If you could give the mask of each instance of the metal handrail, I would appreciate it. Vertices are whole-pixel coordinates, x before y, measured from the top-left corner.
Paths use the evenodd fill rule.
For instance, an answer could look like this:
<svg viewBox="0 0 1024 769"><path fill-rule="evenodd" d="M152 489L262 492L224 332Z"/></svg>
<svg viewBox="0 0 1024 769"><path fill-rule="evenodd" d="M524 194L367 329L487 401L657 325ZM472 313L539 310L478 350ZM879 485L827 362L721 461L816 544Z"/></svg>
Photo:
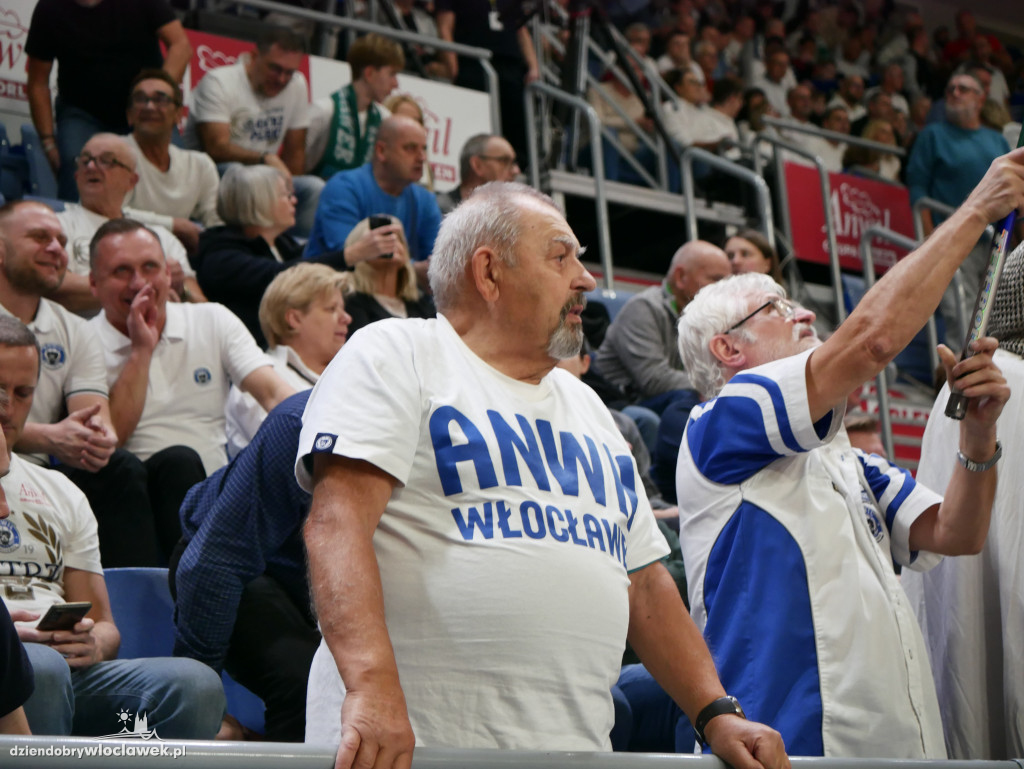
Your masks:
<svg viewBox="0 0 1024 769"><path fill-rule="evenodd" d="M11 764L48 769L110 769L112 756L84 755L79 759L74 751L113 750L126 747L167 748L168 755L149 755L143 761L146 766L161 769L277 769L283 765L293 769L330 769L334 766L336 749L329 746L298 743L164 740L103 740L75 737L0 735L0 755L15 757ZM728 769L728 765L716 756L693 754L664 754L613 752L574 752L431 748L417 747L412 756L412 769L683 769ZM1024 760L923 760L852 758L818 758L794 757L790 759L794 769L1024 769ZM12 750L20 749L44 750L48 748L69 751L65 756L38 755L18 761Z"/></svg>
<svg viewBox="0 0 1024 769"><path fill-rule="evenodd" d="M829 265L835 303L836 327L845 319L846 314L842 296L841 273L835 227L830 204L831 190L827 171L821 158L812 152L778 137L762 132L758 134L758 141L764 141L774 146L774 152L777 188L779 192L788 237L792 242L792 226L788 210L784 204L788 197L786 188L781 155L777 150L782 149L810 160L817 169L821 186L822 201L829 253ZM763 175L763 167L759 153L755 151L753 158L756 173Z"/></svg>
<svg viewBox="0 0 1024 769"><path fill-rule="evenodd" d="M966 339L969 329L968 299L964 288L960 268L955 273L951 283L954 293L954 308L958 334L954 335L947 333L947 338L960 339ZM912 214L916 237L923 242L925 238L922 211L927 210L949 217L957 210L952 206L933 198L923 197L912 203ZM986 227L983 237L987 240L985 247L990 248L995 235L995 228L991 224Z"/></svg>
<svg viewBox="0 0 1024 769"><path fill-rule="evenodd" d="M684 198L687 202L685 216L688 240L697 239L697 223L696 208L693 202L696 198L693 171L693 162L699 161L751 185L757 198L761 215L762 232L775 249L775 235L770 194L767 184L762 175L707 150L690 146L683 151L681 162L681 169Z"/></svg>
<svg viewBox="0 0 1024 769"><path fill-rule="evenodd" d="M535 118L534 97L544 96L576 108L577 113L586 116L591 144L597 150L592 152L593 178L595 189L596 220L605 289L614 290L613 268L607 197L605 187L603 157L600 151L601 123L595 110L585 99L570 95L546 83L536 81L526 86L524 96L525 113L527 125L533 125ZM535 188L540 189L540 164L537 137L535 131L527 131L530 183Z"/></svg>
<svg viewBox="0 0 1024 769"><path fill-rule="evenodd" d="M907 151L899 146L886 144L843 133L831 131L809 123L800 123L795 121L764 116L763 123L777 128L820 137L826 139L875 150L902 158L907 156Z"/></svg>
<svg viewBox="0 0 1024 769"><path fill-rule="evenodd" d="M869 290L875 281L874 265L871 250L871 243L876 238L888 241L899 247L912 251L919 245L917 241L883 226L875 224L865 229L861 236L859 247L865 290ZM879 416L883 444L888 458L892 461L895 457L891 418L889 407L887 373L884 368L876 377L876 388L879 406ZM937 353L937 332L933 313L926 324L929 340L929 357L933 372L940 362Z"/></svg>
<svg viewBox="0 0 1024 769"><path fill-rule="evenodd" d="M498 81L497 73L490 61L494 54L489 49L445 41L438 37L433 37L380 25L372 22L348 18L280 3L272 0L245 0L234 4L271 11L335 27L364 32L374 32L399 41L430 46L438 50L451 51L461 55L479 60L489 87L492 133L501 133Z"/></svg>

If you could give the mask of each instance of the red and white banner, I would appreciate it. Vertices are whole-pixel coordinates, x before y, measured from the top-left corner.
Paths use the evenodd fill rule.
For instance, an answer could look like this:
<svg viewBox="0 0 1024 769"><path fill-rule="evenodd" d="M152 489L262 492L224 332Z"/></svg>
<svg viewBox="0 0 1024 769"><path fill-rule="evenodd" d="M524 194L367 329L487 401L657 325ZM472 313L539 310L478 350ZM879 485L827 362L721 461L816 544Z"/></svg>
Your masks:
<svg viewBox="0 0 1024 769"><path fill-rule="evenodd" d="M27 117L29 113L26 90L27 76L27 56L24 51L32 13L36 4L36 0L0 0L0 112L6 112Z"/></svg>
<svg viewBox="0 0 1024 769"><path fill-rule="evenodd" d="M843 269L861 271L860 249L861 234L873 225L880 225L910 238L914 238L913 220L908 190L904 187L846 174L829 173L831 194L829 204L836 235L840 264ZM830 260L819 176L816 169L788 161L784 166L794 250L798 259L809 262L827 264ZM888 242L874 239L872 251L876 271L882 273L908 252Z"/></svg>

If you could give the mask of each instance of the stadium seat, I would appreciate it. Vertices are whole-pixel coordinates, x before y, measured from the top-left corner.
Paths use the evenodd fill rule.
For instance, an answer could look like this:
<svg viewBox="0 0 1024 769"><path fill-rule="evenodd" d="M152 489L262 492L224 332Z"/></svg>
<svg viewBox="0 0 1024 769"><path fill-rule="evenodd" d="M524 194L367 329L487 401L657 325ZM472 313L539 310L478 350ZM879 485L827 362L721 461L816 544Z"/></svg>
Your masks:
<svg viewBox="0 0 1024 769"><path fill-rule="evenodd" d="M56 199L58 195L56 178L41 145L37 131L31 124L23 124L21 129L23 149L28 168L28 185L29 191L32 195Z"/></svg>
<svg viewBox="0 0 1024 769"><path fill-rule="evenodd" d="M114 618L120 632L121 642L118 658L125 659L164 656L172 656L175 636L174 605L168 585L168 570L164 568L126 567L105 569L104 574ZM262 734L264 730L264 706L262 700L245 687L234 681L225 670L222 677L229 713L250 730Z"/></svg>

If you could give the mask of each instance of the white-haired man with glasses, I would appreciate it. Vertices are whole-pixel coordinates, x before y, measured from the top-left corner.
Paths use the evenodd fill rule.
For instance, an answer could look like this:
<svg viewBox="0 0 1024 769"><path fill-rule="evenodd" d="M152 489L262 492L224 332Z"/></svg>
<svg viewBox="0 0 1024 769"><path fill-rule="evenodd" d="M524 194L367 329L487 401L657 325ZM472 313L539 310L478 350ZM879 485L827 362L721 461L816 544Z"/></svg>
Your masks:
<svg viewBox="0 0 1024 769"><path fill-rule="evenodd" d="M138 181L136 156L125 138L109 133L99 133L90 138L76 158L75 178L81 203L68 203L57 215L67 240L68 266L67 275L52 297L71 310L89 316L96 314L101 307L89 288L89 244L98 229L110 219L134 218L134 212L124 208L125 198ZM182 243L168 229L155 225L151 228L157 236L171 268L173 288L182 300L205 301Z"/></svg>
<svg viewBox="0 0 1024 769"><path fill-rule="evenodd" d="M974 355L958 363L950 349L939 348L946 373L971 400L959 437L959 464L942 497L918 484L908 472L852 448L842 426L847 393L879 372L910 340L934 310L946 286L987 223L1024 204L1024 150L997 160L967 201L934 235L881 279L829 339L821 343L811 326L814 314L786 300L780 287L764 275L739 275L704 288L685 309L678 327L683 364L706 401L691 412L679 455L680 529L692 613L711 649L726 690L741 700L749 716L779 729L791 754L920 758L945 756L942 728L927 653L911 607L897 580L894 562L915 570L931 568L942 554L977 553L986 537L1000 451L995 424L1010 391L991 358L997 342L989 337L974 345Z"/></svg>

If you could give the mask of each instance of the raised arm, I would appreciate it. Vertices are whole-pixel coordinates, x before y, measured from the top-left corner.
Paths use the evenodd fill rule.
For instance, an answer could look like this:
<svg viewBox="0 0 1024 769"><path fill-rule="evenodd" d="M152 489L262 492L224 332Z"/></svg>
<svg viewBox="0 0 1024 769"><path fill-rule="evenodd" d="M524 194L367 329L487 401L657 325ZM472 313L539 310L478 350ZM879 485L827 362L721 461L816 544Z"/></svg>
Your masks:
<svg viewBox="0 0 1024 769"><path fill-rule="evenodd" d="M309 563L310 585L323 636L335 660L347 691L341 713L342 733L336 769L348 769L358 760L360 766L373 766L379 769L408 769L411 763L414 738L385 620L381 579L372 539L396 481L391 476L367 462L318 453L314 460L314 490L311 510L304 531Z"/></svg>
<svg viewBox="0 0 1024 769"><path fill-rule="evenodd" d="M984 471L969 470L958 461L955 465L941 504L931 508L916 519L910 528L909 543L912 551L922 550L949 555L975 554L981 551L987 535L997 482L996 464ZM998 345L996 338L987 337L975 343L975 355L958 363L950 350L942 345L940 352L950 382L955 382L969 399L966 417L960 423L959 451L969 460L982 465L996 454L996 422L1011 393L1005 379L992 360L992 356Z"/></svg>
<svg viewBox="0 0 1024 769"><path fill-rule="evenodd" d="M158 28L157 35L167 48L167 53L164 59L163 68L175 81L180 83L192 54L192 49L185 31L180 21L174 20Z"/></svg>
<svg viewBox="0 0 1024 769"><path fill-rule="evenodd" d="M146 285L133 299L128 320L128 330L131 341L131 349L128 360L117 379L111 387L109 402L112 423L120 445L124 445L134 432L144 409L148 384L149 371L153 353L160 334L157 324L154 291L151 285Z"/></svg>
<svg viewBox="0 0 1024 769"><path fill-rule="evenodd" d="M1024 205L1024 151L1024 147L996 159L985 176L963 205L940 226L931 237L889 271L863 298L848 318L825 343L810 356L807 368L808 393L811 416L816 421L826 414L856 387L876 375L905 347L933 313L955 272L974 246L987 225Z"/></svg>
<svg viewBox="0 0 1024 769"><path fill-rule="evenodd" d="M644 664L656 680L694 722L703 708L726 694L719 679L712 659L704 640L682 602L676 586L662 563L654 563L630 574L628 640ZM787 769L790 765L780 734L767 726L731 715L721 715L710 719L704 731L712 751L736 769Z"/></svg>

